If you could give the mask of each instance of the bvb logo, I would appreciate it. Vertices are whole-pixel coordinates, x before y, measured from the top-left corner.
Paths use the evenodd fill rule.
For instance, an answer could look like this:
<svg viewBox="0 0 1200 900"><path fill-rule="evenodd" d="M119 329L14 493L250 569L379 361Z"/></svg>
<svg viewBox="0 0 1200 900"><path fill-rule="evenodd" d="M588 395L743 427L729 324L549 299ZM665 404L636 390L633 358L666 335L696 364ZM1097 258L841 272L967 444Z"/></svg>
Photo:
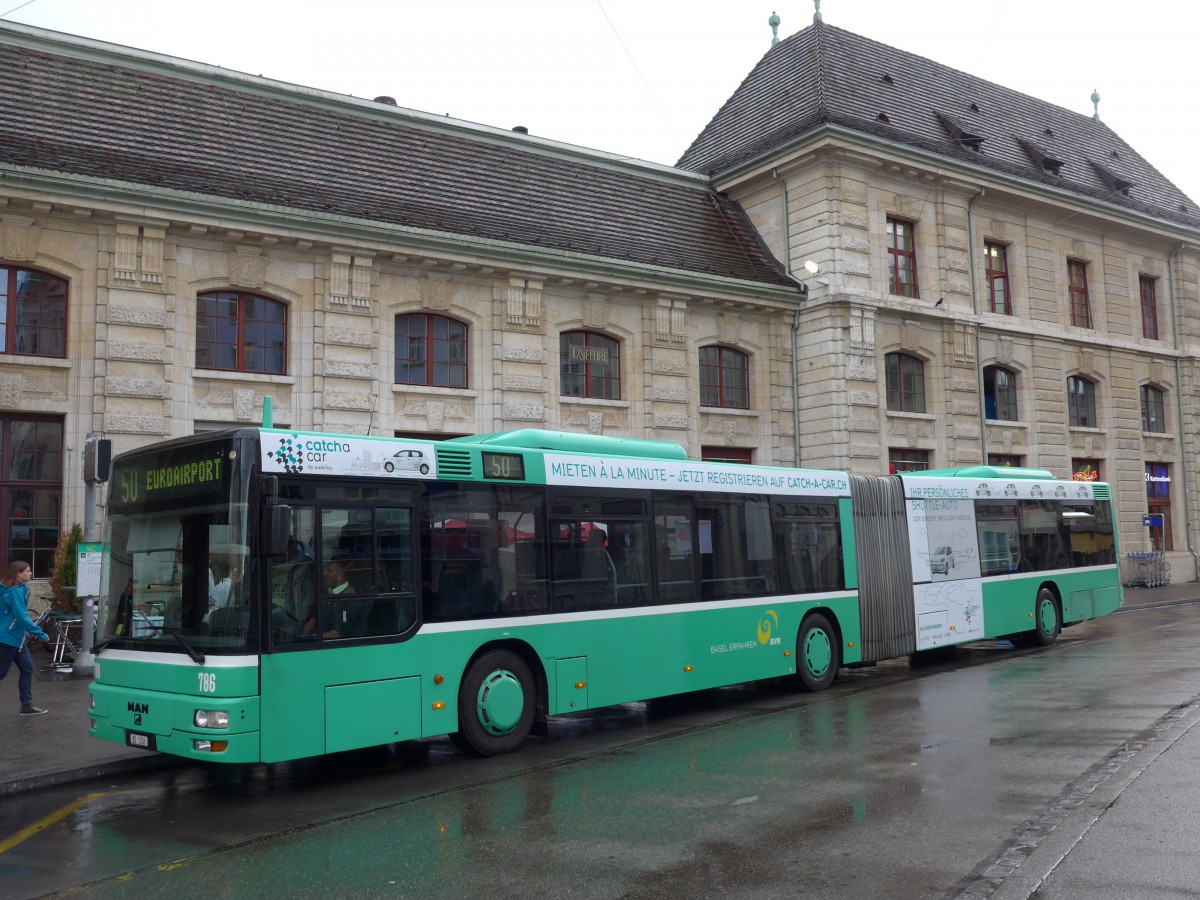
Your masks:
<svg viewBox="0 0 1200 900"><path fill-rule="evenodd" d="M283 471L289 474L297 474L303 471L303 461L301 451L297 449L294 442L299 440L298 434L291 437L279 437L280 448L267 452L267 456L271 458L282 467Z"/></svg>
<svg viewBox="0 0 1200 900"><path fill-rule="evenodd" d="M768 610L760 620L757 629L757 637L760 645L766 645L770 641L773 631L778 628L778 615L772 610Z"/></svg>

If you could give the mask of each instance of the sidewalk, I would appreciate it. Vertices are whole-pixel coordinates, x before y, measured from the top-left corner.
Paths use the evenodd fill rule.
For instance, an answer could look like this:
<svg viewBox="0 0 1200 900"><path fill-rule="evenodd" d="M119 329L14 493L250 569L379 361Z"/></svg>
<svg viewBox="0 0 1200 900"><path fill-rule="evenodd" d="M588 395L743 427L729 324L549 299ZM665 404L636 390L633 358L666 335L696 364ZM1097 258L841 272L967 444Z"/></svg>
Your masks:
<svg viewBox="0 0 1200 900"><path fill-rule="evenodd" d="M98 777L107 777L157 767L187 764L178 758L125 747L91 738L87 732L88 685L90 678L48 668L49 656L38 647L32 652L36 669L33 688L34 703L49 710L45 716L19 717L18 710L15 667L0 685L0 733L6 737L0 745L0 795ZM1153 588L1125 588L1125 609L1200 601L1200 583L1193 582Z"/></svg>

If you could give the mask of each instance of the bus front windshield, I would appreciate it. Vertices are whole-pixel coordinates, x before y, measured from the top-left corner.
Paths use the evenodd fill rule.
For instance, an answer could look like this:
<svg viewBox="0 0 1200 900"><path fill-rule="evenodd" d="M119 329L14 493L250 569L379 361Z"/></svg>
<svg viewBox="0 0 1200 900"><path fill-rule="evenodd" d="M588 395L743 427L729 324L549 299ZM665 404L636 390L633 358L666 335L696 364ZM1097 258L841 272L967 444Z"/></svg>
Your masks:
<svg viewBox="0 0 1200 900"><path fill-rule="evenodd" d="M109 546L107 592L100 607L98 641L125 648L198 654L254 651L257 641L250 601L245 504L227 504L215 507L166 510L134 516L109 516L107 540Z"/></svg>

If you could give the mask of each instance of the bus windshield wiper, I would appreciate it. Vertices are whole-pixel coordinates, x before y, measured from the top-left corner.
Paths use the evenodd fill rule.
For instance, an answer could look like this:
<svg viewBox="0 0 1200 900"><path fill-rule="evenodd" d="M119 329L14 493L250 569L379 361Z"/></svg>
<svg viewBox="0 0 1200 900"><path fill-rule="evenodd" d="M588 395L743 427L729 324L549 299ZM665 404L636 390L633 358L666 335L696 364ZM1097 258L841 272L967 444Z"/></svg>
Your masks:
<svg viewBox="0 0 1200 900"><path fill-rule="evenodd" d="M182 634L180 629L161 628L162 630L172 635L184 649L192 660L199 664L205 663L205 655L191 646L191 645Z"/></svg>

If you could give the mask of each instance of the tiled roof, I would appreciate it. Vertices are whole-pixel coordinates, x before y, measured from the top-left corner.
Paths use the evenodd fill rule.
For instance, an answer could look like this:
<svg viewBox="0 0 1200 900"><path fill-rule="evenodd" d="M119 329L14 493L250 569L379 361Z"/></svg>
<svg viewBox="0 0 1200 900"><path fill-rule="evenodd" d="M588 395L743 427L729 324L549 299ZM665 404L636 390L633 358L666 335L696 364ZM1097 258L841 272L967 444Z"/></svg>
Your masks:
<svg viewBox="0 0 1200 900"><path fill-rule="evenodd" d="M819 22L772 47L680 159L677 166L713 176L775 152L820 127L834 125L1039 184L1047 185L1191 227L1200 227L1198 207L1104 123L912 54ZM1062 163L1058 176L1031 158L1030 145L1048 161ZM1112 187L1117 183L1128 185L1127 194Z"/></svg>
<svg viewBox="0 0 1200 900"><path fill-rule="evenodd" d="M62 40L12 40L0 24L0 163L143 185L505 242L553 254L566 251L637 266L662 267L693 275L736 279L772 287L796 287L762 242L742 209L691 175L558 146L556 151L516 134L469 126L392 108L384 114L359 102L244 76L226 78L214 69L145 54L123 55L119 48Z"/></svg>

